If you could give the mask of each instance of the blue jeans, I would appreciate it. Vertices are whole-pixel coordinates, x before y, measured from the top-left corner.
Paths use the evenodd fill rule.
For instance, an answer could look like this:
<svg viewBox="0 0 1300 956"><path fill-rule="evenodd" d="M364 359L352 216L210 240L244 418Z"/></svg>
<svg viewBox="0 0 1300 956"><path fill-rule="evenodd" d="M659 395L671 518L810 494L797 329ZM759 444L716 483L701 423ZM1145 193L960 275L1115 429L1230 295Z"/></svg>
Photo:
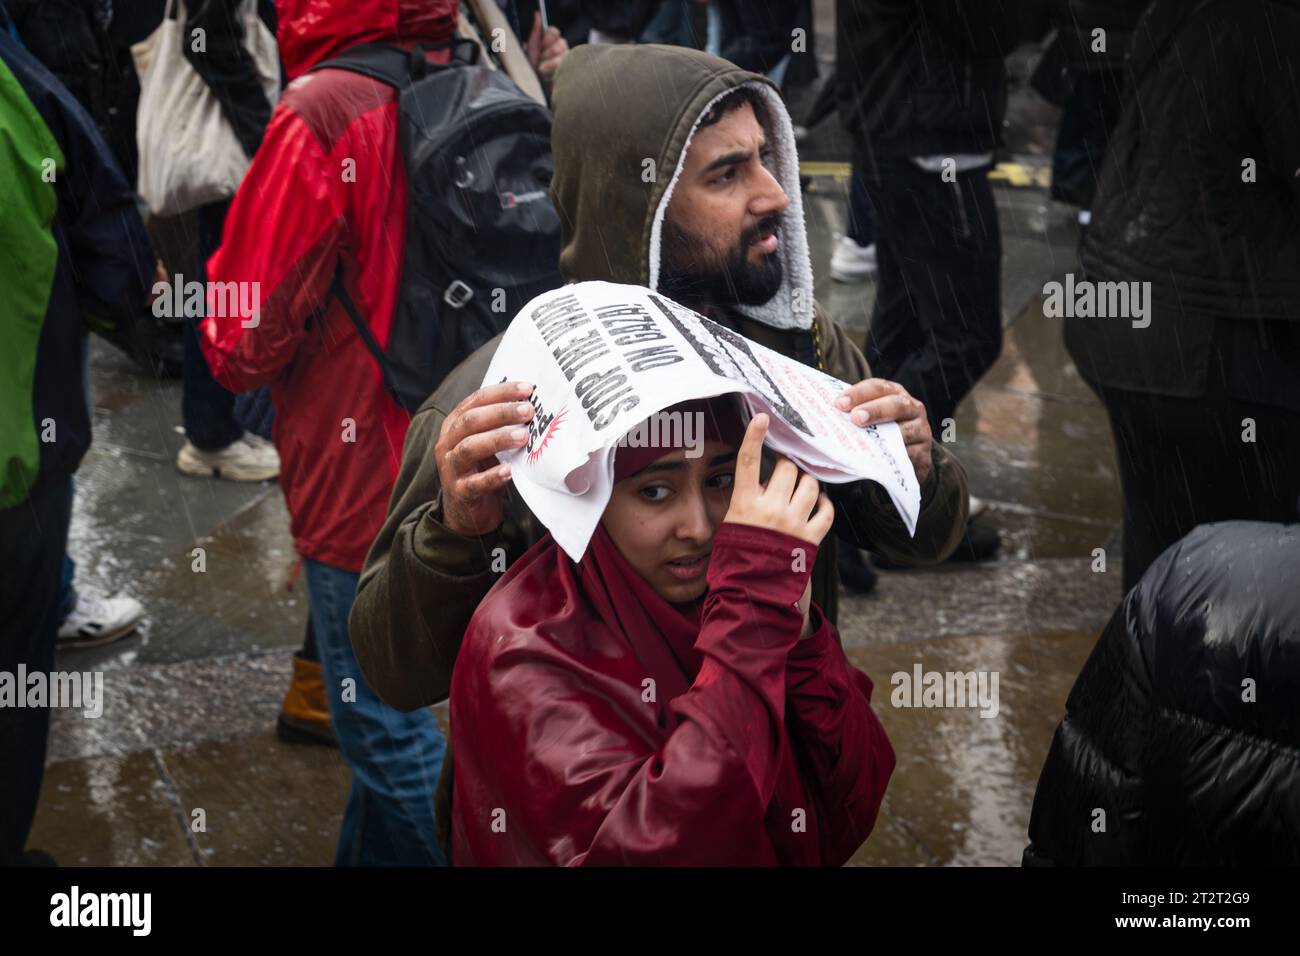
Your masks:
<svg viewBox="0 0 1300 956"><path fill-rule="evenodd" d="M335 863L340 866L425 866L446 864L436 838L433 798L445 751L445 740L432 713L425 707L406 714L384 704L366 684L352 650L348 633L348 618L360 575L304 558L312 627L315 635L331 717L342 754L352 772L351 790L344 816Z"/></svg>
<svg viewBox="0 0 1300 956"><path fill-rule="evenodd" d="M695 48L697 44L692 25L689 6L687 0L663 0L658 10L644 29L637 42L673 45Z"/></svg>

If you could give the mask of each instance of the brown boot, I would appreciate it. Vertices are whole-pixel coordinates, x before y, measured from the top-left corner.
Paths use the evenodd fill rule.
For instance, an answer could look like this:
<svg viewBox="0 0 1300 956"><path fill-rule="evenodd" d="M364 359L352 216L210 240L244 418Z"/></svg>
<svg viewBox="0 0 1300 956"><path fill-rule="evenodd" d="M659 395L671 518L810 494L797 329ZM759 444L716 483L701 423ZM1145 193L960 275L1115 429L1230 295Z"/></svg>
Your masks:
<svg viewBox="0 0 1300 956"><path fill-rule="evenodd" d="M281 740L291 743L305 743L338 746L327 706L320 662L306 660L295 653L293 659L293 677L285 696L277 722L277 734Z"/></svg>

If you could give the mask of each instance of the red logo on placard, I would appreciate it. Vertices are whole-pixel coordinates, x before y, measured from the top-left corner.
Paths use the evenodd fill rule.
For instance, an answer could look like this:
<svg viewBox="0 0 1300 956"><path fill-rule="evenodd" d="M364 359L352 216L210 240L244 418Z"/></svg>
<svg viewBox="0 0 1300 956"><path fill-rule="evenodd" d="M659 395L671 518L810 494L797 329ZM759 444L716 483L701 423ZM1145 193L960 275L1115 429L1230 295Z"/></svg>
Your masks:
<svg viewBox="0 0 1300 956"><path fill-rule="evenodd" d="M532 464L539 459L547 446L552 436L557 433L567 413L567 405L553 415L547 415L543 414L537 401L534 398L535 415L530 423L530 439L528 445L528 462Z"/></svg>

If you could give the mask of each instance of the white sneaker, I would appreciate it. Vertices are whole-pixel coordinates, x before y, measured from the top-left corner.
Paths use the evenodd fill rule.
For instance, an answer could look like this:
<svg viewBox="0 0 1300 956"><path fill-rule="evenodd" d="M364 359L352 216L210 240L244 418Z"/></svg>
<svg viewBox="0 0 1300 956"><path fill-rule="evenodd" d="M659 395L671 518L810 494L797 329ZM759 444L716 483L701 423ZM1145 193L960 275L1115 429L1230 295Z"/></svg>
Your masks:
<svg viewBox="0 0 1300 956"><path fill-rule="evenodd" d="M877 270L877 261L876 244L862 246L847 236L843 236L838 242L831 257L830 270L833 280L845 283L854 283L862 281Z"/></svg>
<svg viewBox="0 0 1300 956"><path fill-rule="evenodd" d="M121 597L106 599L83 591L78 593L77 605L59 627L58 640L64 647L94 647L113 642L129 634L136 629L143 615L143 608L139 601L129 597Z"/></svg>
<svg viewBox="0 0 1300 956"><path fill-rule="evenodd" d="M184 474L196 477L211 477L237 481L258 481L274 479L278 476L280 468L279 456L274 446L258 436L246 432L228 447L214 452L201 450L188 441L177 455L176 467Z"/></svg>

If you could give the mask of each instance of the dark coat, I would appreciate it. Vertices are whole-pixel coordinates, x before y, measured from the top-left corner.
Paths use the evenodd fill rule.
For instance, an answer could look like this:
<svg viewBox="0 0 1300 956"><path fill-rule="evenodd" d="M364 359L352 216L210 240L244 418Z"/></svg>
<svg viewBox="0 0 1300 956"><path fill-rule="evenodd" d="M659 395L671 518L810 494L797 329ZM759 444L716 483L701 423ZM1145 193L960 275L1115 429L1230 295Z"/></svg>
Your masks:
<svg viewBox="0 0 1300 956"><path fill-rule="evenodd" d="M792 605L812 571L790 572L789 549L806 543L778 532L727 522L715 533L703 611L684 611L661 598L632 570L603 529L598 529L580 564L573 564L549 536L517 560L483 600L464 637L454 670L450 709L455 761L451 860L456 866L841 865L860 847L874 825L896 759L871 703L872 681L847 661L836 629L814 605L808 639L798 640L802 614ZM648 707L640 674L654 681L656 697ZM498 808L510 820L505 839L493 823ZM805 827L791 827L792 813L805 817Z"/></svg>
<svg viewBox="0 0 1300 956"><path fill-rule="evenodd" d="M36 312L25 317L40 323L30 395L33 431L40 434L47 419L56 424L54 440L37 442L34 434L28 440L40 454L35 484L27 485L29 469L0 475L0 502L22 501L33 488L51 484L74 473L90 443L91 429L81 363L87 327L111 326L145 303L153 270L153 254L132 193L90 115L66 88L8 32L8 21L0 9L0 60L13 76L46 128L11 133L15 136L41 135L53 139L48 157L57 161L53 187L56 204L48 235L34 228L26 242L54 241L56 257L48 287L34 291L44 299L43 316ZM35 281L33 274L5 275L6 305L0 311L6 345L16 349L14 327L24 316L14 301L32 303L29 297L19 295L17 286ZM9 210L7 227L21 220L20 212ZM5 269L15 269L15 263L6 255ZM7 433L2 443L7 447L15 436ZM6 118L12 114L12 104L4 103Z"/></svg>
<svg viewBox="0 0 1300 956"><path fill-rule="evenodd" d="M101 129L106 128L117 79L114 60L106 26L97 21L93 5L85 0L3 0L24 47L68 89Z"/></svg>
<svg viewBox="0 0 1300 956"><path fill-rule="evenodd" d="M1067 64L1073 69L1089 71L1122 67L1131 49L1135 25L1151 0L1068 0L1064 5L1058 26L1060 41ZM1094 34L1097 30L1103 31L1099 37Z"/></svg>
<svg viewBox="0 0 1300 956"><path fill-rule="evenodd" d="M1154 563L1115 613L1075 683L1040 777L1031 815L1024 865L1300 865L1300 591L1295 587L1300 558L1300 525L1227 522L1201 526L1169 549Z"/></svg>
<svg viewBox="0 0 1300 956"><path fill-rule="evenodd" d="M1049 27L1051 7L1045 0L841 0L837 4L837 96L842 124L866 144L870 154L889 157L990 152L1002 145L1002 127L1007 105L1005 56L1026 40L1042 36Z"/></svg>
<svg viewBox="0 0 1300 956"><path fill-rule="evenodd" d="M1091 225L1083 249L1084 267L1105 279L1152 280L1157 300L1208 314L1300 320L1300 105L1295 84L1300 64L1300 8L1291 0L1156 0L1140 24L1132 53L1132 99L1113 133L1112 152L1102 170ZM1243 160L1255 160L1255 182L1243 181Z"/></svg>
<svg viewBox="0 0 1300 956"><path fill-rule="evenodd" d="M1300 5L1293 0L1156 0L1138 25L1131 58L1129 102L1116 126L1102 170L1080 258L1089 280L1151 283L1151 327L1133 330L1123 319L1073 319L1066 323L1066 342L1085 379L1094 384L1166 394L1203 394L1215 334L1214 319L1235 320L1217 335L1232 341L1248 367L1268 367L1248 356L1298 355L1295 322L1300 321L1300 111L1295 83L1300 71ZM1300 377L1292 365L1290 395L1277 398L1286 407L1300 407ZM1245 396L1251 383L1229 381L1229 388ZM1242 164L1253 162L1253 182Z"/></svg>

